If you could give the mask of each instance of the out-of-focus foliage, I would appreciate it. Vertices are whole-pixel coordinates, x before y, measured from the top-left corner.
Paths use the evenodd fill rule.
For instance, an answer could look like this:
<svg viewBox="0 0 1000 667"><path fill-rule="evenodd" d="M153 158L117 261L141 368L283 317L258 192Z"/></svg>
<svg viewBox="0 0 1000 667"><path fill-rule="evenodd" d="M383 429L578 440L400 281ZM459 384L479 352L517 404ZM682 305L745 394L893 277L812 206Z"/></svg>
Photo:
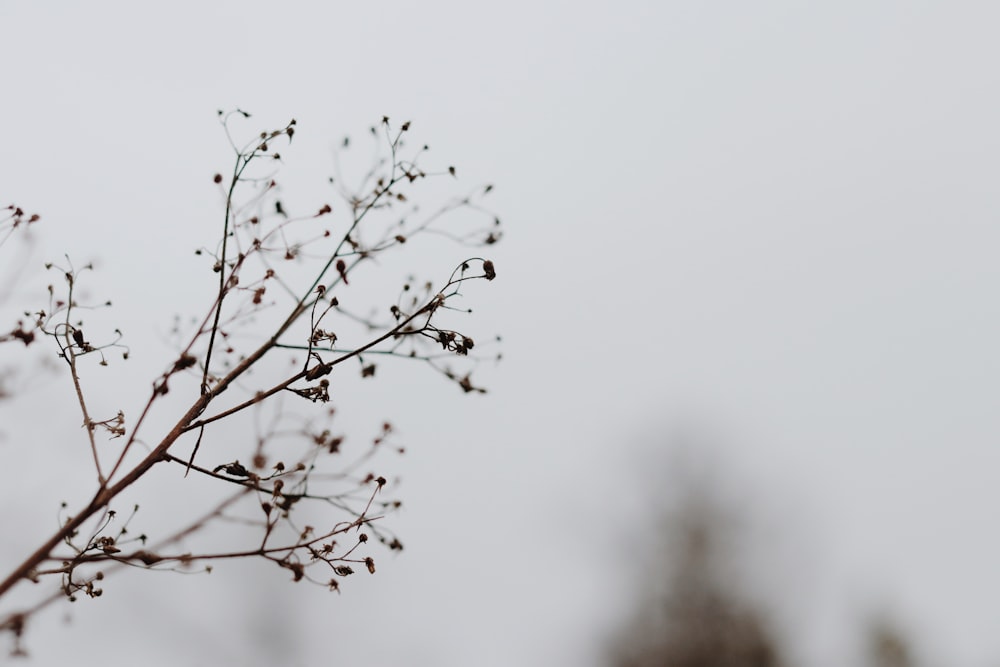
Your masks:
<svg viewBox="0 0 1000 667"><path fill-rule="evenodd" d="M747 518L723 500L713 477L685 471L683 463L659 481L674 494L671 500L660 497L652 504L661 510L654 528L655 546L645 560L637 556L639 584L631 613L621 622L609 644L608 667L778 667L796 664L794 656L808 647L794 646L795 635L774 622L780 617L770 605L787 591L768 591L765 599L750 592L766 590L754 577L754 569L745 562L750 551L741 527ZM890 616L874 616L861 626L856 644L846 648L849 655L860 650L862 664L871 667L916 667L920 665L908 638Z"/></svg>
<svg viewBox="0 0 1000 667"><path fill-rule="evenodd" d="M647 597L640 601L631 618L620 630L610 662L614 667L649 667L667 665L674 667L776 667L787 664L782 657L783 653L769 627L766 611L740 592L724 573L724 555L720 550L725 523L710 500L692 491L682 500L677 512L666 513L662 526L665 542L645 574Z"/></svg>

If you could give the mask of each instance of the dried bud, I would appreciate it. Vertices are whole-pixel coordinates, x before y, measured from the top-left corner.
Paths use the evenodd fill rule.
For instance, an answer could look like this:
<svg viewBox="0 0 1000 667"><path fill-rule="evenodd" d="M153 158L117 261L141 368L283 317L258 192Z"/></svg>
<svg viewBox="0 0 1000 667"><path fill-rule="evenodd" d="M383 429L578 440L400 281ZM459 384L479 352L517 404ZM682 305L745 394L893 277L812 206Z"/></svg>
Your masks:
<svg viewBox="0 0 1000 667"><path fill-rule="evenodd" d="M349 285L346 272L346 262L342 259L338 259L335 266L338 273L343 281L345 285Z"/></svg>
<svg viewBox="0 0 1000 667"><path fill-rule="evenodd" d="M147 551L142 550L137 552L133 556L134 559L139 560L148 566L154 565L162 560L162 557Z"/></svg>
<svg viewBox="0 0 1000 667"><path fill-rule="evenodd" d="M486 279L492 281L496 276L495 268L493 262L490 260L483 260L483 269Z"/></svg>
<svg viewBox="0 0 1000 667"><path fill-rule="evenodd" d="M11 338L21 340L26 347L33 342L35 337L34 332L21 329L22 328L15 328L9 335ZM19 327L22 325L19 321Z"/></svg>
<svg viewBox="0 0 1000 667"><path fill-rule="evenodd" d="M197 363L197 359L193 356L189 354L185 354L175 361L173 368L173 372L177 372L189 368Z"/></svg>
<svg viewBox="0 0 1000 667"><path fill-rule="evenodd" d="M313 381L325 375L329 374L332 370L332 364L325 364L321 363L312 368L306 373L305 378L308 381Z"/></svg>
<svg viewBox="0 0 1000 667"><path fill-rule="evenodd" d="M232 463L220 465L213 469L213 473L218 473L220 470L230 475L238 477L249 477L250 473L244 466L237 461L232 462Z"/></svg>

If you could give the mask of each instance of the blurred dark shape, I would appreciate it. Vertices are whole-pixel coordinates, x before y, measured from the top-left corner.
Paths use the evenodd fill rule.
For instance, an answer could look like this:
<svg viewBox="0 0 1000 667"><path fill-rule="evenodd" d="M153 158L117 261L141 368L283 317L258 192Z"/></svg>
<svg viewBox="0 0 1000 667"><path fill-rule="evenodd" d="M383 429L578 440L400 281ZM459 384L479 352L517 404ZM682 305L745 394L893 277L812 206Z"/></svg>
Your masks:
<svg viewBox="0 0 1000 667"><path fill-rule="evenodd" d="M913 660L905 637L888 620L878 620L869 627L868 647L869 653L869 664L873 667L912 667L916 664Z"/></svg>
<svg viewBox="0 0 1000 667"><path fill-rule="evenodd" d="M638 539L629 540L629 560L634 564L638 585L632 612L612 636L606 664L612 667L781 667L797 663L792 657L807 648L789 643L797 635L787 627L772 625L774 602L793 592L774 590L753 566L752 535L746 531L745 496L726 496L727 485L720 477L718 467L683 449L657 480L648 515L655 517L645 545ZM865 667L915 667L919 665L909 637L896 623L893 615L876 615L859 627L859 644L847 648ZM760 591L764 598L753 596L750 591Z"/></svg>
<svg viewBox="0 0 1000 667"><path fill-rule="evenodd" d="M648 595L639 605L631 620L620 629L609 663L617 667L777 667L787 664L782 657L783 652L769 629L764 610L750 601L726 575L723 558L729 550L722 543L727 541L728 523L707 497L689 488L675 512L668 513L662 527L667 541L649 570L644 585Z"/></svg>

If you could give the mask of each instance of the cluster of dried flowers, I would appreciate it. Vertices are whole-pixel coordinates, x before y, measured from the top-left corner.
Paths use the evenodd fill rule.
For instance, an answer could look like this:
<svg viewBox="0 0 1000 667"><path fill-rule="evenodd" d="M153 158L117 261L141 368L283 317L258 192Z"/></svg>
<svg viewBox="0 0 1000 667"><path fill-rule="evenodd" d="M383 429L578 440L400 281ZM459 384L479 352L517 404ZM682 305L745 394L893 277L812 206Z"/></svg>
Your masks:
<svg viewBox="0 0 1000 667"><path fill-rule="evenodd" d="M418 236L444 237L465 246L490 246L501 239L500 223L480 202L493 187L481 187L426 214L410 202L413 189L430 177L454 178L454 167L425 172L426 146L411 151L406 141L411 123L394 128L387 117L370 130L380 151L358 187L347 189L339 177L330 179L343 201L342 210L323 203L307 215L295 216L279 198L281 189L272 170L281 157L274 147L296 135L296 120L240 144L233 139L232 125L251 116L240 110L219 115L235 156L230 175L214 174L225 209L217 244L196 251L210 261L209 306L187 331L176 326L176 354L154 380L137 418L95 415L79 369L93 362L106 366L111 352L129 358L120 333L85 329L81 314L94 304L81 303L76 287L90 266L48 265L60 278L49 289L48 307L23 316L0 342L53 343L76 392L87 443L83 448L96 482L90 502L63 515L58 529L0 581L0 599L23 582L59 581L59 587L43 588L36 605L0 614L0 627L20 639L31 613L60 598L98 597L108 571L121 567L189 569L235 558L260 558L289 571L294 581L308 580L334 589L359 566L374 574L376 561L366 551L372 537L394 551L403 544L379 519L401 504L385 497L386 477L362 468L379 450L396 449L393 424L385 420L364 450L349 460L342 459L345 436L335 430L330 380L357 363L362 378L374 378L378 357L397 357L420 361L467 392L484 392L470 379L469 366L484 358L472 338L441 323L447 312L467 313L455 305L468 282L496 278L494 262L482 257L465 258L441 284L406 278L393 302L363 311L365 268ZM224 491L175 532L150 538L150 529L133 534L138 506L131 506L127 520L118 518L123 495L160 464L177 467L176 484L207 483ZM245 538L248 524L254 529L250 539L202 550L189 548L206 526L238 521ZM254 438L242 438L242 454L219 436L222 425L254 414ZM12 206L0 221L0 241L39 218ZM180 412L167 432L151 433L151 410L165 404ZM108 437L121 444L111 453L97 441ZM306 417L288 407L293 402L307 408Z"/></svg>

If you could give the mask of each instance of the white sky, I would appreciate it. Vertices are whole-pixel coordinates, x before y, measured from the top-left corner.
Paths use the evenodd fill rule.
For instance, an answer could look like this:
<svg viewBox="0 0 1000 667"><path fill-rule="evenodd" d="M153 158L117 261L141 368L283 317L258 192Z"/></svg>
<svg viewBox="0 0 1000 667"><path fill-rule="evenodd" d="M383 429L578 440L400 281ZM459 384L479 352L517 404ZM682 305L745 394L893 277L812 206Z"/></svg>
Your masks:
<svg viewBox="0 0 1000 667"><path fill-rule="evenodd" d="M370 578L351 578L340 597L289 585L276 567L233 565L221 577L131 576L97 602L78 602L67 630L49 613L28 638L39 665L82 651L105 656L104 664L218 664L271 665L284 650L288 664L594 665L630 582L630 547L616 542L622 523L652 521L642 501L670 476L640 473L677 432L694 432L722 468L727 492L765 524L760 577L780 583L779 608L795 623L803 665L842 665L863 614L888 607L914 633L927 655L960 666L1000 659L994 626L1000 541L995 537L1000 314L996 305L1000 147L999 6L974 2L570 2L268 3L253 1L209 3L0 3L1 199L43 213L36 259L99 259L93 292L111 297L136 359L125 385L108 383L100 393L132 402L149 384L138 369L163 367L161 338L175 313L199 314L207 295L191 251L209 241L220 213L210 178L230 165L214 110L241 106L267 127L299 120L284 179L304 210L326 200L331 147L384 115L407 120L443 163L458 165L463 188L490 181L509 236L495 253L499 279L475 292L475 331L504 334L504 364L483 370L493 394L467 398L429 375L417 401L388 375L380 390L410 448L399 465L407 509L395 523L409 549ZM384 416L357 398L360 425ZM16 414L2 406L0 424L16 433ZM55 456L41 440L30 456Z"/></svg>

